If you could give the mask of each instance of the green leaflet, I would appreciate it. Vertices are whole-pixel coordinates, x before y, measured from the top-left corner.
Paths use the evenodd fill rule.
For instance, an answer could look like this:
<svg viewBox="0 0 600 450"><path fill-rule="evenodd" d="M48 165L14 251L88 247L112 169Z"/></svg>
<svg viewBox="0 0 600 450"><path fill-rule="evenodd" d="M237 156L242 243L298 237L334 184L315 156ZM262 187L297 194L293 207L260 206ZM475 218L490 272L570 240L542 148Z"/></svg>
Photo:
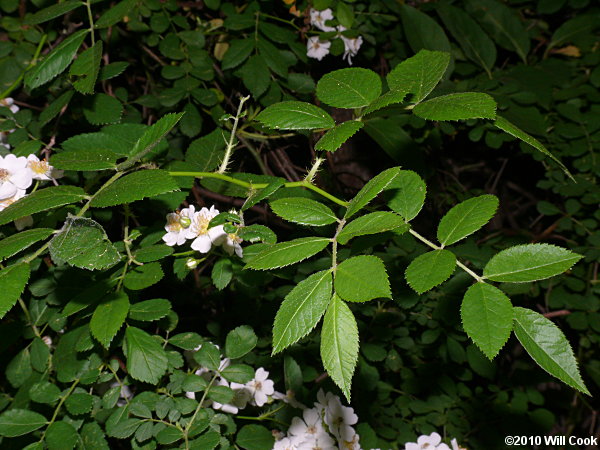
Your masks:
<svg viewBox="0 0 600 450"><path fill-rule="evenodd" d="M338 125L328 131L321 138L315 145L315 150L321 150L333 152L339 148L358 131L364 126L364 122L361 122L353 120L349 120Z"/></svg>
<svg viewBox="0 0 600 450"><path fill-rule="evenodd" d="M573 176L563 163L556 157L542 144L536 139L523 131L501 116L496 116L494 123L496 127L530 145L555 161L566 174L573 180L574 180Z"/></svg>
<svg viewBox="0 0 600 450"><path fill-rule="evenodd" d="M496 103L490 95L476 92L460 93L450 94L434 98L419 104L413 110L414 114L424 119L440 121L461 120L480 118L494 119L496 116Z"/></svg>
<svg viewBox="0 0 600 450"><path fill-rule="evenodd" d="M467 5L469 12L473 12L485 29L498 45L510 51L515 51L526 64L530 47L530 39L528 33L513 9L496 0L468 0Z"/></svg>
<svg viewBox="0 0 600 450"><path fill-rule="evenodd" d="M248 58L254 49L255 45L255 41L250 39L235 39L230 42L230 45L221 62L221 68L225 70L233 68L239 65Z"/></svg>
<svg viewBox="0 0 600 450"><path fill-rule="evenodd" d="M560 247L548 244L525 244L511 247L500 252L492 257L485 267L483 273L484 277L494 281L519 283L545 279L559 274L571 268L582 256Z"/></svg>
<svg viewBox="0 0 600 450"><path fill-rule="evenodd" d="M355 302L365 302L377 298L391 298L391 292L387 273L383 262L380 258L370 255L362 255L347 259L336 267L334 283L336 294L345 300Z"/></svg>
<svg viewBox="0 0 600 450"><path fill-rule="evenodd" d="M96 171L116 168L116 161L120 156L110 150L98 148L92 150L86 148L70 151L63 151L52 156L51 164L58 169L82 171Z"/></svg>
<svg viewBox="0 0 600 450"><path fill-rule="evenodd" d="M151 152L174 127L182 117L183 113L176 114L172 113L164 116L151 126L147 128L135 143L133 150L131 150L129 158L118 166L118 170L124 170L129 168L142 159Z"/></svg>
<svg viewBox="0 0 600 450"><path fill-rule="evenodd" d="M78 77L73 83L73 85L78 92L85 94L90 94L94 92L94 86L99 73L103 47L102 41L98 41L91 47L80 54L71 66L69 73L69 77Z"/></svg>
<svg viewBox="0 0 600 450"><path fill-rule="evenodd" d="M340 244L345 245L351 238L358 236L381 233L392 230L396 232L405 232L408 228L403 219L403 218L392 212L383 211L370 213L355 219L346 225L338 235L337 240Z"/></svg>
<svg viewBox="0 0 600 450"><path fill-rule="evenodd" d="M357 108L367 106L380 96L382 87L380 77L374 72L368 69L360 68L344 68L329 73L323 76L317 84L317 97L327 105L339 108Z"/></svg>
<svg viewBox="0 0 600 450"><path fill-rule="evenodd" d="M316 325L326 310L332 295L332 274L330 269L313 274L295 286L285 298L276 315L273 327L273 355L290 346L309 333Z"/></svg>
<svg viewBox="0 0 600 450"><path fill-rule="evenodd" d="M446 281L454 271L456 264L456 259L454 254L447 250L433 250L419 256L410 263L405 272L405 276L408 283L412 289L421 294Z"/></svg>
<svg viewBox="0 0 600 450"><path fill-rule="evenodd" d="M496 211L499 203L497 197L490 195L484 195L472 198L460 203L449 210L441 220L438 226L437 235L438 240L443 246L450 245L462 239L478 230L482 227L492 218Z"/></svg>
<svg viewBox="0 0 600 450"><path fill-rule="evenodd" d="M91 206L96 207L105 207L134 202L149 197L153 197L165 193L179 190L177 183L167 172L159 169L152 169L138 171L124 176L96 194L91 202Z"/></svg>
<svg viewBox="0 0 600 450"><path fill-rule="evenodd" d="M450 61L450 54L445 52L422 49L414 56L405 60L396 66L387 76L387 82L392 92L398 92L404 95L408 93L412 94L411 103L419 103L428 96L444 75Z"/></svg>
<svg viewBox="0 0 600 450"><path fill-rule="evenodd" d="M258 338L251 326L243 325L245 326L240 326L232 330L227 334L225 346L225 353L228 358L235 359L243 357L255 348L258 342Z"/></svg>
<svg viewBox="0 0 600 450"><path fill-rule="evenodd" d="M29 264L22 263L10 266L1 270L0 271L0 291L2 294L0 297L0 319L4 317L7 312L12 308L22 294L29 279L30 273L30 269Z"/></svg>
<svg viewBox="0 0 600 450"><path fill-rule="evenodd" d="M102 93L98 93L85 99L83 110L84 115L90 124L95 125L113 124L119 122L123 113L123 104L115 97Z"/></svg>
<svg viewBox="0 0 600 450"><path fill-rule="evenodd" d="M285 220L303 225L322 226L336 222L338 220L332 210L320 202L306 198L300 197L290 197L270 202L270 206L274 213Z"/></svg>
<svg viewBox="0 0 600 450"><path fill-rule="evenodd" d="M600 19L600 15L596 13L597 14L588 14L580 15L569 20L562 24L553 34L546 50L546 55L553 48L570 42L574 42L578 37L592 33L595 29L599 27Z"/></svg>
<svg viewBox="0 0 600 450"><path fill-rule="evenodd" d="M11 437L15 437L27 434L42 427L48 423L45 417L38 413L23 409L11 409L0 414L0 436Z"/></svg>
<svg viewBox="0 0 600 450"><path fill-rule="evenodd" d="M408 170L401 170L396 178L390 184L387 191L388 205L391 209L399 214L408 222L415 218L423 207L426 195L426 185L422 178L415 172Z"/></svg>
<svg viewBox="0 0 600 450"><path fill-rule="evenodd" d="M233 276L233 270L231 260L226 258L222 258L215 262L212 269L211 274L211 278L215 287L219 290L224 289L228 285L231 280Z"/></svg>
<svg viewBox="0 0 600 450"><path fill-rule="evenodd" d="M413 7L407 5L403 5L400 12L405 35L411 48L415 53L422 49L445 52L449 54L451 50L450 43L443 29L433 18ZM453 63L449 63L448 73L452 71Z"/></svg>
<svg viewBox="0 0 600 450"><path fill-rule="evenodd" d="M339 386L349 403L350 402L351 392L351 382L358 358L359 346L359 337L357 323L350 309L338 296L334 295L325 315L321 336L321 357L325 369L334 382Z"/></svg>
<svg viewBox="0 0 600 450"><path fill-rule="evenodd" d="M153 321L158 320L166 316L171 310L171 303L169 300L157 298L157 299L146 300L134 304L130 306L128 315L130 319L142 321Z"/></svg>
<svg viewBox="0 0 600 450"><path fill-rule="evenodd" d="M49 425L46 431L45 438L45 442L49 450L70 449L74 448L79 438L77 431L73 425L64 421L56 421Z"/></svg>
<svg viewBox="0 0 600 450"><path fill-rule="evenodd" d="M144 289L155 284L163 278L164 273L159 262L154 262L135 267L127 273L123 281L125 287L131 290L139 290Z"/></svg>
<svg viewBox="0 0 600 450"><path fill-rule="evenodd" d="M49 247L52 258L57 262L64 262L76 267L92 270L105 269L114 265L120 261L121 256L108 238L102 226L93 220L81 217L69 216L60 231L50 242Z"/></svg>
<svg viewBox="0 0 600 450"><path fill-rule="evenodd" d="M53 19L84 5L85 4L78 0L69 0L42 9L33 14L28 14L25 18L23 22L26 25L37 25Z"/></svg>
<svg viewBox="0 0 600 450"><path fill-rule="evenodd" d="M405 97L407 93L403 90L393 90L386 93L372 102L372 103L368 105L363 112L363 116L379 110L393 104L399 103L403 102ZM389 78L388 81L389 84Z"/></svg>
<svg viewBox="0 0 600 450"><path fill-rule="evenodd" d="M115 25L123 19L137 3L137 0L123 0L118 3L110 8L96 21L95 26L97 29L106 28Z"/></svg>
<svg viewBox="0 0 600 450"><path fill-rule="evenodd" d="M250 269L263 270L282 267L299 262L312 256L323 250L330 242L330 238L314 237L305 237L272 245L255 256L246 264L245 269L250 268Z"/></svg>
<svg viewBox="0 0 600 450"><path fill-rule="evenodd" d="M357 212L364 207L380 193L387 188L400 173L400 167L393 167L382 172L367 182L363 187L350 202L343 219L348 219Z"/></svg>
<svg viewBox="0 0 600 450"><path fill-rule="evenodd" d="M481 28L469 15L459 8L445 4L441 4L436 10L447 28L460 45L467 57L482 67L487 73L490 78L496 59L497 54L495 44Z"/></svg>
<svg viewBox="0 0 600 450"><path fill-rule="evenodd" d="M252 424L250 425L244 425L237 434L236 441L237 446L244 449L253 450L271 449L273 446L275 441L272 432L264 426ZM202 448L201 446L196 448Z"/></svg>
<svg viewBox="0 0 600 450"><path fill-rule="evenodd" d="M112 340L124 323L129 311L130 305L128 296L122 291L112 295L107 296L96 308L92 316L90 323L90 333L101 343L104 348L108 349Z"/></svg>
<svg viewBox="0 0 600 450"><path fill-rule="evenodd" d="M134 379L148 383L157 384L167 369L167 356L159 341L142 330L138 328L129 326L126 330L126 344L127 366L129 375Z"/></svg>
<svg viewBox="0 0 600 450"><path fill-rule="evenodd" d="M30 230L24 231L7 237L0 240L0 261L8 258L24 250L39 241L45 239L53 233L54 229L42 228L38 228Z"/></svg>
<svg viewBox="0 0 600 450"><path fill-rule="evenodd" d="M590 394L583 381L579 372L574 354L566 338L562 332L553 322L536 312L526 308L514 307L514 328L515 334L525 349L541 368L570 386L590 396Z"/></svg>
<svg viewBox="0 0 600 450"><path fill-rule="evenodd" d="M217 168L224 157L225 149L225 141L222 129L218 128L212 132L193 141L188 148L185 157L186 162L193 166L193 170L204 171L211 171Z"/></svg>
<svg viewBox="0 0 600 450"><path fill-rule="evenodd" d="M259 241L263 242L267 244L275 244L277 241L277 237L273 231L267 227L262 225L255 224L238 228L238 236L242 239L249 242L255 242Z"/></svg>
<svg viewBox="0 0 600 450"><path fill-rule="evenodd" d="M465 331L477 346L490 360L494 358L507 341L513 328L513 308L509 298L503 292L491 285L484 283L476 283L467 290L464 296L461 307L461 315L463 327Z"/></svg>
<svg viewBox="0 0 600 450"><path fill-rule="evenodd" d="M266 62L262 55L252 55L238 71L238 75L240 75L245 86L254 98L258 99L260 97L267 91L271 82L271 76Z"/></svg>
<svg viewBox="0 0 600 450"><path fill-rule="evenodd" d="M9 206L0 212L0 225L2 225L23 217L64 205L77 202L84 199L86 195L82 188L74 186L55 186L39 190L23 198Z"/></svg>
<svg viewBox="0 0 600 450"><path fill-rule="evenodd" d="M332 128L335 124L330 115L320 108L309 103L296 101L285 101L270 106L264 109L256 118L259 122L270 128L289 130L293 130L325 128Z"/></svg>
<svg viewBox="0 0 600 450"><path fill-rule="evenodd" d="M87 34L89 29L77 31L63 41L46 56L42 61L37 64L29 71L25 75L25 85L31 89L41 86L54 78L64 71L68 67Z"/></svg>
<svg viewBox="0 0 600 450"><path fill-rule="evenodd" d="M193 103L189 103L184 106L183 111L183 115L179 125L181 132L185 135L189 137L194 137L199 134L202 128L203 120L197 107Z"/></svg>

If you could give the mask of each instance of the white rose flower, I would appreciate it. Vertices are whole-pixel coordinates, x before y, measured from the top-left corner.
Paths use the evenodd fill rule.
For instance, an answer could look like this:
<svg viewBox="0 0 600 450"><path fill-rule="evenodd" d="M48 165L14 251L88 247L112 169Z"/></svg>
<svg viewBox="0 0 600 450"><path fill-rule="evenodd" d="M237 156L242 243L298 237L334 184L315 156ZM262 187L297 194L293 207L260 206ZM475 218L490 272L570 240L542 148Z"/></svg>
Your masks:
<svg viewBox="0 0 600 450"><path fill-rule="evenodd" d="M362 35L357 38L348 38L341 36L344 43L345 49L344 53L343 58L347 58L348 64L352 65L351 58L355 56L358 52L363 42Z"/></svg>
<svg viewBox="0 0 600 450"><path fill-rule="evenodd" d="M231 255L235 252L236 255L241 258L243 257L243 250L240 244L244 241L236 234L230 233L225 235L225 239L223 242L223 248L227 254Z"/></svg>
<svg viewBox="0 0 600 450"><path fill-rule="evenodd" d="M18 189L16 194L12 197L6 199L0 200L0 211L1 211L7 207L14 203L18 200L26 196L26 191L24 190Z"/></svg>
<svg viewBox="0 0 600 450"><path fill-rule="evenodd" d="M330 26L325 25L325 22L329 20L333 20L332 10L330 8L320 11L314 9L310 9L311 25L316 27L325 32L335 31L335 28Z"/></svg>
<svg viewBox="0 0 600 450"><path fill-rule="evenodd" d="M418 438L416 443L406 443L405 450L450 450L448 446L441 442L441 437L438 433L434 432L430 435L423 435Z"/></svg>
<svg viewBox="0 0 600 450"><path fill-rule="evenodd" d="M358 422L358 417L354 412L353 408L343 406L338 396L333 396L328 399L324 417L325 422L328 426L331 433L339 440L348 441L352 441L355 431L352 426Z"/></svg>
<svg viewBox="0 0 600 450"><path fill-rule="evenodd" d="M320 41L318 36L314 36L307 39L307 57L314 58L320 61L324 57L329 53L329 49L332 43L328 41Z"/></svg>
<svg viewBox="0 0 600 450"><path fill-rule="evenodd" d="M24 157L17 157L13 154L9 154L4 157L0 156L0 200L8 199L13 197L17 194L19 190L24 190L30 187L32 183L32 177L31 173L27 168L27 159Z"/></svg>
<svg viewBox="0 0 600 450"><path fill-rule="evenodd" d="M276 400L281 400L286 403L295 408L301 409L305 409L307 407L296 400L294 392L292 390L288 390L285 394L277 391L273 393L272 398Z"/></svg>
<svg viewBox="0 0 600 450"><path fill-rule="evenodd" d="M255 374L255 378L246 384L246 387L249 391L252 397L251 403L261 407L268 401L268 396L274 394L274 382L268 379L269 372L264 370L262 367L256 370Z"/></svg>
<svg viewBox="0 0 600 450"><path fill-rule="evenodd" d="M251 394L245 385L233 382L229 383L225 380L221 378L218 382L217 385L228 387L234 391L234 396L229 404L223 404L213 401L212 404L213 409L220 410L227 413L233 414L237 414L240 409L244 409L251 398Z"/></svg>
<svg viewBox="0 0 600 450"><path fill-rule="evenodd" d="M185 244L188 229L191 225L193 216L195 213L195 207L191 204L190 207L174 213L167 214L167 223L164 230L168 232L161 238L166 244L170 246Z"/></svg>
<svg viewBox="0 0 600 450"><path fill-rule="evenodd" d="M185 235L187 239L194 239L191 245L192 249L196 250L202 253L208 253L213 245L220 245L225 238L225 233L222 225L210 228L208 228L211 219L218 215L219 211L214 208L212 205L210 209L204 207L199 211L194 213L191 220L191 224L187 230Z"/></svg>
<svg viewBox="0 0 600 450"><path fill-rule="evenodd" d="M340 449L347 450L361 450L360 444L359 441L359 435L355 433L351 441L343 441L340 445ZM378 450L380 449L375 449Z"/></svg>
<svg viewBox="0 0 600 450"><path fill-rule="evenodd" d="M285 437L276 441L274 444L273 450L299 450L298 445L297 438L293 437Z"/></svg>
<svg viewBox="0 0 600 450"><path fill-rule="evenodd" d="M46 159L41 160L34 154L30 154L27 158L28 163L27 164L28 169L31 171L33 179L47 181L63 177L64 172L61 170L54 169L54 167L49 164Z"/></svg>
<svg viewBox="0 0 600 450"><path fill-rule="evenodd" d="M293 417L288 433L292 436L296 436L301 443L297 446L302 449L322 448L323 449L334 449L335 442L323 427L321 413L315 408L303 410L303 418L297 417Z"/></svg>

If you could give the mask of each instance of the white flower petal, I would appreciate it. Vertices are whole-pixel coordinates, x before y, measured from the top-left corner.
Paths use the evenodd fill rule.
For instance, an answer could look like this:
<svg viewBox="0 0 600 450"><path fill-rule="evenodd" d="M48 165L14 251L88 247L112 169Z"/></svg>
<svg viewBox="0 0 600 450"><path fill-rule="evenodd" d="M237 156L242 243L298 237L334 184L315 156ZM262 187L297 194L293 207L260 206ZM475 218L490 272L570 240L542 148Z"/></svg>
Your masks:
<svg viewBox="0 0 600 450"><path fill-rule="evenodd" d="M191 248L198 251L202 253L208 253L210 250L212 245L212 241L208 235L201 235L196 238L191 244Z"/></svg>

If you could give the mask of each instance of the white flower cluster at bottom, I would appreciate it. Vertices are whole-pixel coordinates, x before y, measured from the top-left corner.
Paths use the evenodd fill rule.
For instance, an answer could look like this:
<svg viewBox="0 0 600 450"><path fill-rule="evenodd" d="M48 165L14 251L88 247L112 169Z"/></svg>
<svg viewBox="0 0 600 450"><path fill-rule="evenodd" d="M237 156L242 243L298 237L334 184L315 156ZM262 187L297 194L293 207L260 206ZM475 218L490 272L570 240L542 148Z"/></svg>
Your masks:
<svg viewBox="0 0 600 450"><path fill-rule="evenodd" d="M416 443L405 443L405 450L465 450L459 446L456 439L451 440L452 449L446 444L441 442L441 437L438 433L434 432L429 435L423 435L418 438Z"/></svg>
<svg viewBox="0 0 600 450"><path fill-rule="evenodd" d="M335 450L339 449L360 450L359 436L353 426L358 421L358 417L354 412L353 408L343 406L339 397L331 393L326 394L320 390L313 408L307 408L303 410L302 417L294 417L286 435L281 434L274 445L273 450Z"/></svg>
<svg viewBox="0 0 600 450"><path fill-rule="evenodd" d="M240 259L243 255L243 250L240 244L243 240L236 234L226 232L223 225L214 226L209 228L210 221L220 213L213 205L209 208L204 207L196 212L194 204L188 207L174 213L170 213L166 216L167 222L164 228L167 232L162 239L168 246L180 245L184 244L187 240L192 240L191 248L202 253L208 253L212 246L223 246L224 250L231 256L234 252Z"/></svg>

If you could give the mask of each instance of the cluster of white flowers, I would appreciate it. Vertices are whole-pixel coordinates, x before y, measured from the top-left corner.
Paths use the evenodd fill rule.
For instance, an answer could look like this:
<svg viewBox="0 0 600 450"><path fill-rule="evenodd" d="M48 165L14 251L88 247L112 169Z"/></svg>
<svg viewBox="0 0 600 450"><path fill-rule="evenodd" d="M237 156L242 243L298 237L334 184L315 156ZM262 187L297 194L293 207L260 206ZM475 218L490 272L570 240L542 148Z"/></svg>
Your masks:
<svg viewBox="0 0 600 450"><path fill-rule="evenodd" d="M405 450L466 450L459 446L456 439L452 439L451 442L452 449L446 444L441 442L442 438L438 433L434 432L429 435L423 435L417 438L417 443L405 443Z"/></svg>
<svg viewBox="0 0 600 450"><path fill-rule="evenodd" d="M45 159L41 160L35 155L31 154L26 157L22 156L18 157L12 154L8 154L5 156L0 156L0 211L20 199L26 196L26 190L32 185L33 180L46 181L53 180L62 176L62 171L55 170Z"/></svg>
<svg viewBox="0 0 600 450"><path fill-rule="evenodd" d="M320 390L313 408L305 408L302 413L302 417L294 417L286 435L281 433L274 445L273 450L335 450L339 449L360 450L359 436L353 426L358 422L358 417L354 412L353 408L343 406L339 397L331 393L326 394Z"/></svg>
<svg viewBox="0 0 600 450"><path fill-rule="evenodd" d="M164 229L168 232L161 238L168 246L180 245L184 244L187 240L192 240L191 248L202 253L208 253L212 246L223 246L224 250L230 255L235 254L241 258L244 254L241 245L242 240L236 233L226 233L223 224L209 228L210 221L220 213L213 205L209 208L203 207L197 212L193 204L188 207L174 213L170 213L166 216L167 222Z"/></svg>
<svg viewBox="0 0 600 450"><path fill-rule="evenodd" d="M341 33L347 29L341 25L334 27L326 25L326 22L335 19L330 8L320 11L314 9L310 9L311 25L325 32L330 32L337 31L337 37L341 38L344 44L345 50L342 58L346 59L351 66L352 64L352 57L356 56L363 42L362 36L355 38L348 38ZM330 51L331 42L326 40L322 40L317 36L313 36L308 39L307 44L307 56L313 58L320 60L327 55Z"/></svg>
<svg viewBox="0 0 600 450"><path fill-rule="evenodd" d="M226 413L237 414L240 409L244 409L249 404L255 406L261 407L270 401L275 392L274 387L274 382L268 378L269 372L265 371L263 367L256 369L254 379L244 384L229 382L220 376L216 380L216 385L228 387L233 390L234 396L230 403L226 404L222 404L212 400L208 400L206 405ZM214 372L205 368L200 368L194 373L202 377L208 382L215 376ZM220 361L219 372L230 366L230 358L225 358ZM195 399L195 392L185 392L187 398Z"/></svg>

